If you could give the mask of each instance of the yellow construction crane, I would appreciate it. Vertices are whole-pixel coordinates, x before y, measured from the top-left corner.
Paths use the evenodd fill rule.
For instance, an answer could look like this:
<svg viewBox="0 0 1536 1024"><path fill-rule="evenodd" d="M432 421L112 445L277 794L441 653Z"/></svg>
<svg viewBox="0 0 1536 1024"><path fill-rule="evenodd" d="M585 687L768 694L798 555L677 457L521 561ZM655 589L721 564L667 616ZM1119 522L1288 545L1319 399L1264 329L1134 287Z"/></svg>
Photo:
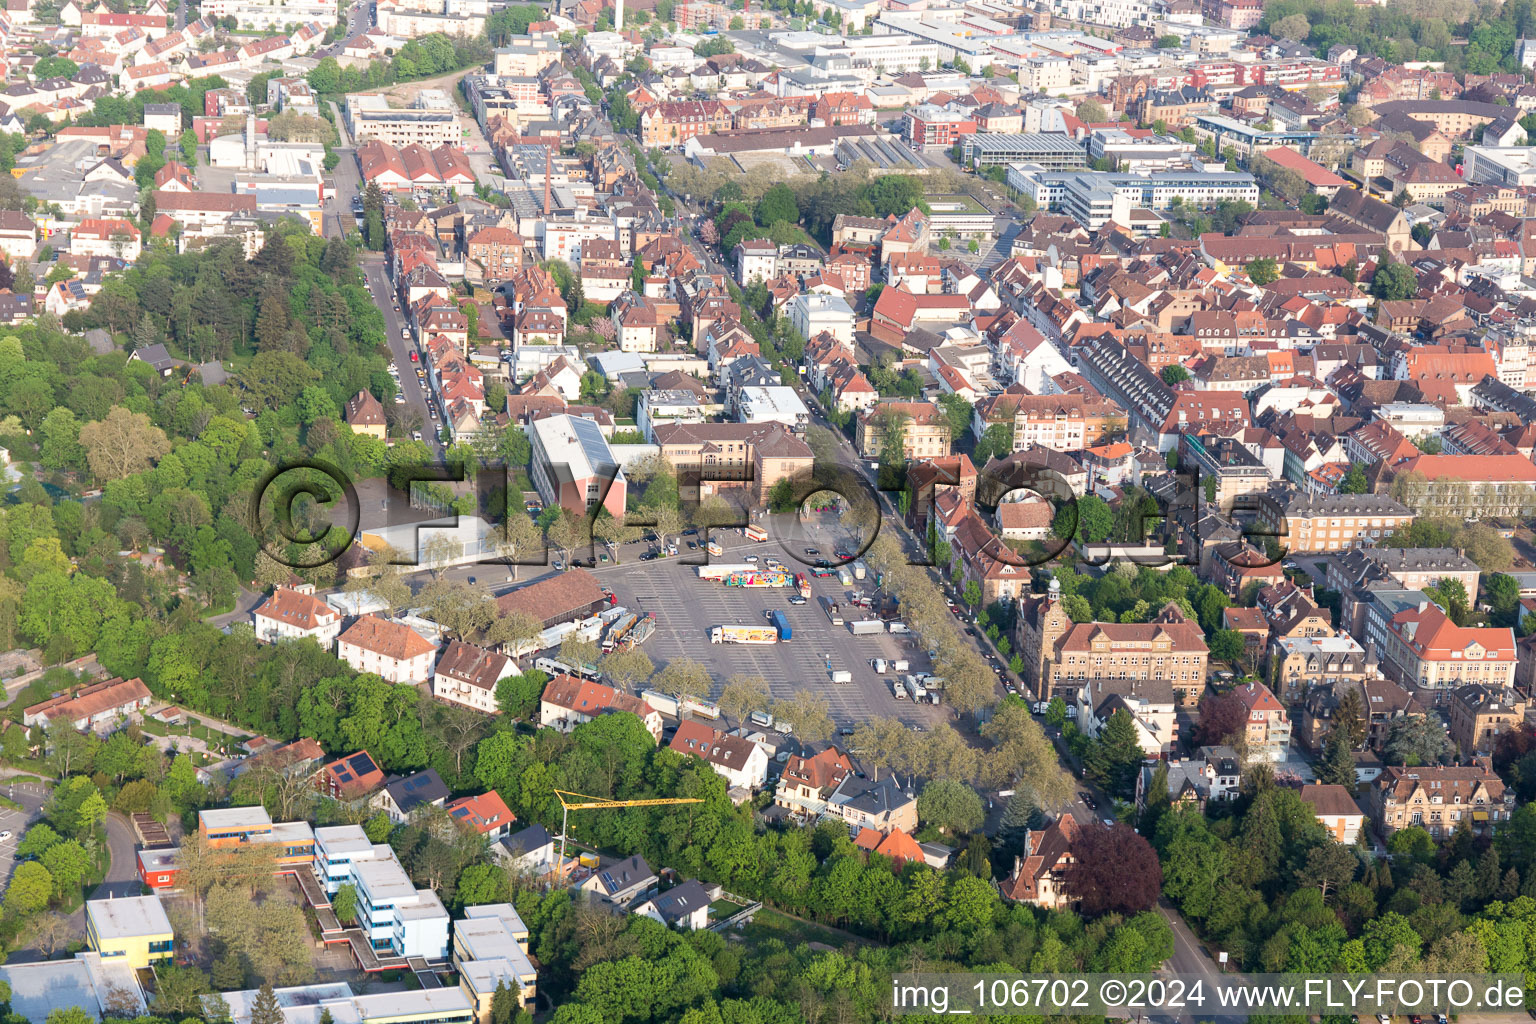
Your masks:
<svg viewBox="0 0 1536 1024"><path fill-rule="evenodd" d="M568 833L568 814L573 810L668 806L703 803L701 798L657 798L630 800L619 800L595 797L568 791L555 790L554 794L563 806L559 866L563 873L566 860L566 841Z"/></svg>

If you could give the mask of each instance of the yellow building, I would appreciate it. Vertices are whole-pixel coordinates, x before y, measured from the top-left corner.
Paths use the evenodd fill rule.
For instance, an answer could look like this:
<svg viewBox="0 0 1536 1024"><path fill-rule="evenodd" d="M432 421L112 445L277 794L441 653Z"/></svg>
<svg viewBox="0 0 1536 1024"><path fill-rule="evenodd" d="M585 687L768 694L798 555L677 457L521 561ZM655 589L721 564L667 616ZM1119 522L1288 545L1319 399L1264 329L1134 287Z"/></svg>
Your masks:
<svg viewBox="0 0 1536 1024"><path fill-rule="evenodd" d="M531 1009L535 1004L537 988L537 971L527 954L528 930L511 904L476 905L465 909L465 918L454 923L452 960L459 973L460 989L474 1004L476 1019L484 1024L490 1019L491 1003L498 985L504 983L517 996L520 1006Z"/></svg>
<svg viewBox="0 0 1536 1024"><path fill-rule="evenodd" d="M168 960L173 956L174 938L172 927L159 899L155 895L86 901L87 944L104 958L123 963L133 969L147 968L155 961Z"/></svg>

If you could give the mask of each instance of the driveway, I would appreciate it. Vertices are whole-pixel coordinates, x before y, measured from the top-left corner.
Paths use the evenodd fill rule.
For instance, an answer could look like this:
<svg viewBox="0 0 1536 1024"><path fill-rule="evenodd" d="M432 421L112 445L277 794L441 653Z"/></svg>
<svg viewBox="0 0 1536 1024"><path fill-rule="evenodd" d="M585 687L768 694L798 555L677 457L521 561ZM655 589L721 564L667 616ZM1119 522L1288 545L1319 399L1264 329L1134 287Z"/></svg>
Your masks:
<svg viewBox="0 0 1536 1024"><path fill-rule="evenodd" d="M114 811L109 813L105 823L111 860L105 879L92 894L92 899L138 895L141 891L141 884L138 878L134 836L132 825L126 816Z"/></svg>

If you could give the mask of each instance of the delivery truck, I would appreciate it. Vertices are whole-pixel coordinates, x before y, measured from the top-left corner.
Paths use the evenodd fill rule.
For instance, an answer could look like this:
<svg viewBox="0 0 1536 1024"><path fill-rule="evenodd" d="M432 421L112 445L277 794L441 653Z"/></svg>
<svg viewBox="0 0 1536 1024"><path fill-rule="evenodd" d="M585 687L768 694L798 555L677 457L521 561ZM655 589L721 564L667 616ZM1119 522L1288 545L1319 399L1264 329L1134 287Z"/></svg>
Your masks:
<svg viewBox="0 0 1536 1024"><path fill-rule="evenodd" d="M772 644L778 642L778 630L771 626L722 625L713 627L710 633L710 642L714 644L727 643L752 644Z"/></svg>
<svg viewBox="0 0 1536 1024"><path fill-rule="evenodd" d="M747 539L754 542L766 542L768 539L768 533L765 528L756 524L752 524L745 528L744 534Z"/></svg>
<svg viewBox="0 0 1536 1024"><path fill-rule="evenodd" d="M832 684L843 684L852 682L852 676L850 671L846 670L834 670L829 673Z"/></svg>
<svg viewBox="0 0 1536 1024"><path fill-rule="evenodd" d="M772 729L774 725L774 717L769 713L760 711L750 713L749 722L753 726L765 729Z"/></svg>
<svg viewBox="0 0 1536 1024"><path fill-rule="evenodd" d="M883 622L877 619L865 619L847 622L847 627L850 633L857 636L881 633L885 632Z"/></svg>
<svg viewBox="0 0 1536 1024"><path fill-rule="evenodd" d="M853 563L852 568L853 574L856 580L865 580L868 574L868 570L866 565L861 559Z"/></svg>
<svg viewBox="0 0 1536 1024"><path fill-rule="evenodd" d="M723 581L727 587L759 588L764 587L788 587L793 580L789 572L760 569L753 567L751 571L733 573L726 576Z"/></svg>
<svg viewBox="0 0 1536 1024"><path fill-rule="evenodd" d="M897 679L893 679L892 683L893 691L893 695L896 700L907 700L907 692L901 680Z"/></svg>
<svg viewBox="0 0 1536 1024"><path fill-rule="evenodd" d="M718 557L723 556L724 550L722 545L716 540L709 540L706 545L706 551L711 556Z"/></svg>
<svg viewBox="0 0 1536 1024"><path fill-rule="evenodd" d="M792 630L787 618L783 611L775 609L770 611L769 616L770 621L778 631L778 638L780 642L789 642L792 638Z"/></svg>
<svg viewBox="0 0 1536 1024"><path fill-rule="evenodd" d="M852 573L846 566L837 568L837 576L841 585L845 587L851 587L854 581Z"/></svg>

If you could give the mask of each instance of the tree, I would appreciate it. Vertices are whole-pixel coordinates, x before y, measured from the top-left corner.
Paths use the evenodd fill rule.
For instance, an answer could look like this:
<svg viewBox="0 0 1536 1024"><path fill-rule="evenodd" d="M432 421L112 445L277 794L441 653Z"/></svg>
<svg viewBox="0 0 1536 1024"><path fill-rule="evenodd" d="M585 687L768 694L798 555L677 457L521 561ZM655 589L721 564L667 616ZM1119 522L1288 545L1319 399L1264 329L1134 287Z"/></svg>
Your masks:
<svg viewBox="0 0 1536 1024"><path fill-rule="evenodd" d="M1350 467L1345 476L1340 482L1338 488L1339 494L1363 494L1368 491L1369 486L1362 467L1359 463L1354 463Z"/></svg>
<svg viewBox="0 0 1536 1024"><path fill-rule="evenodd" d="M649 680L655 672L655 667L648 655L638 648L633 648L626 650L617 650L603 657L599 663L599 669L614 685L626 691L637 684L642 684Z"/></svg>
<svg viewBox="0 0 1536 1024"><path fill-rule="evenodd" d="M780 223L794 224L799 221L800 215L795 195L786 183L780 182L770 188L758 202L755 212L756 221L765 228Z"/></svg>
<svg viewBox="0 0 1536 1024"><path fill-rule="evenodd" d="M1418 284L1412 269L1403 263L1394 261L1383 252L1381 264L1377 268L1371 284L1371 294L1380 300L1399 301L1411 298L1418 293Z"/></svg>
<svg viewBox="0 0 1536 1024"><path fill-rule="evenodd" d="M1198 728L1199 742L1208 745L1218 745L1226 743L1233 737L1239 734L1246 720L1247 708L1234 692L1220 695L1207 694L1200 702L1200 720Z"/></svg>
<svg viewBox="0 0 1536 1024"><path fill-rule="evenodd" d="M747 674L735 674L728 679L718 699L718 703L722 711L740 720L753 712L765 710L770 703L770 693L767 681L762 676Z"/></svg>
<svg viewBox="0 0 1536 1024"><path fill-rule="evenodd" d="M28 861L17 865L12 875L9 887L4 897L5 909L23 918L39 912L46 907L53 892L53 881L51 875L40 862Z"/></svg>
<svg viewBox="0 0 1536 1024"><path fill-rule="evenodd" d="M277 1001L271 982L266 982L260 988L256 998L253 1002L250 1017L250 1024L284 1024L285 1019L281 1008Z"/></svg>
<svg viewBox="0 0 1536 1024"><path fill-rule="evenodd" d="M673 659L653 678L652 687L670 696L689 696L699 698L707 697L712 681L709 671L704 665L692 659L684 657Z"/></svg>
<svg viewBox="0 0 1536 1024"><path fill-rule="evenodd" d="M1080 827L1071 842L1072 860L1063 880L1064 889L1078 900L1078 910L1085 915L1094 916L1106 913L1134 914L1149 909L1156 901L1161 890L1163 873L1156 853L1146 839L1127 824L1105 826L1095 822Z"/></svg>
<svg viewBox="0 0 1536 1024"><path fill-rule="evenodd" d="M332 901L332 909L338 919L345 924L349 924L356 920L358 905L358 899L355 887L350 883L344 883L338 890Z"/></svg>
<svg viewBox="0 0 1536 1024"><path fill-rule="evenodd" d="M1101 123L1107 120L1108 116L1107 112L1103 105L1094 99L1086 99L1077 106L1075 113L1078 119L1086 123Z"/></svg>
<svg viewBox="0 0 1536 1024"><path fill-rule="evenodd" d="M1306 39L1311 31L1310 23L1305 15L1298 13L1281 18L1273 24L1272 31L1280 38L1295 42Z"/></svg>
<svg viewBox="0 0 1536 1024"><path fill-rule="evenodd" d="M1243 634L1235 630L1223 628L1213 633L1208 641L1209 655L1211 659L1235 663L1242 659L1246 650L1246 638Z"/></svg>
<svg viewBox="0 0 1536 1024"><path fill-rule="evenodd" d="M1084 760L1088 776L1114 794L1123 797L1130 796L1134 789L1135 776L1144 755L1137 736L1134 722L1129 712L1122 708L1115 712L1101 730Z"/></svg>
<svg viewBox="0 0 1536 1024"><path fill-rule="evenodd" d="M1353 790L1356 780L1354 760L1344 734L1335 728L1325 743L1323 759L1317 770L1320 779L1329 784L1345 786Z"/></svg>
<svg viewBox="0 0 1536 1024"><path fill-rule="evenodd" d="M772 708L775 719L788 723L801 743L817 743L825 741L832 735L833 725L829 712L829 702L807 689L800 689L786 701L775 703Z"/></svg>
<svg viewBox="0 0 1536 1024"><path fill-rule="evenodd" d="M1160 374L1162 381L1170 386L1175 386L1190 379L1190 373L1184 366L1177 364L1171 364L1163 368ZM1170 450L1170 456L1174 452Z"/></svg>
<svg viewBox="0 0 1536 1024"><path fill-rule="evenodd" d="M115 405L104 419L84 424L79 431L79 442L85 448L86 459L92 473L102 482L109 482L143 471L171 449L163 429L152 425L148 416Z"/></svg>
<svg viewBox="0 0 1536 1024"><path fill-rule="evenodd" d="M979 829L985 818L985 809L981 797L969 786L955 779L940 778L929 781L923 788L918 799L918 814L921 822L939 827L955 834L971 833Z"/></svg>
<svg viewBox="0 0 1536 1024"><path fill-rule="evenodd" d="M1436 764L1451 754L1451 745L1444 726L1436 719L1427 715L1417 715L1395 719L1389 728L1384 748L1388 764L1411 766L1430 765Z"/></svg>
<svg viewBox="0 0 1536 1024"><path fill-rule="evenodd" d="M1344 690L1334 714L1330 734L1340 733L1349 750L1361 749L1364 745L1367 733L1367 725L1363 699L1360 689L1353 685Z"/></svg>
<svg viewBox="0 0 1536 1024"><path fill-rule="evenodd" d="M1261 287L1269 284L1278 279L1280 275L1277 261L1271 257L1264 257L1251 261L1246 268L1246 272L1253 283Z"/></svg>

